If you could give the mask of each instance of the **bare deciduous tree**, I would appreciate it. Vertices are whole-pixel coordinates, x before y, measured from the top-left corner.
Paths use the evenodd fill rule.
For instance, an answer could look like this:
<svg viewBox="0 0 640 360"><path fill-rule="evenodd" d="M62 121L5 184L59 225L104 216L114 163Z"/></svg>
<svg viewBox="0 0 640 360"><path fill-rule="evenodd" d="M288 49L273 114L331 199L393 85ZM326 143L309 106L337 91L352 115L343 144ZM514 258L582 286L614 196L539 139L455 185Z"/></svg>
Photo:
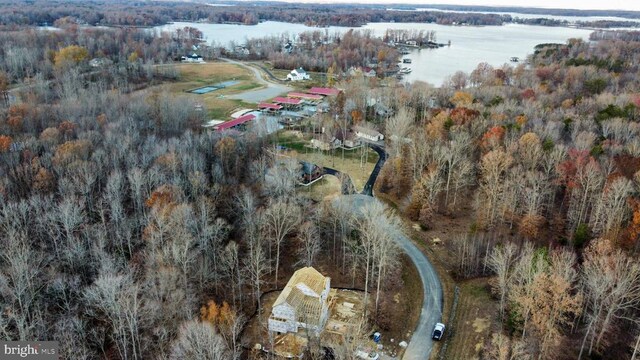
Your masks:
<svg viewBox="0 0 640 360"><path fill-rule="evenodd" d="M306 221L300 225L298 230L300 245L298 252L300 258L298 262L299 263L305 266L313 266L321 249L320 238L316 227L312 221Z"/></svg>
<svg viewBox="0 0 640 360"><path fill-rule="evenodd" d="M172 347L170 358L175 360L184 359L227 360L233 357L226 344L223 338L218 334L210 323L192 320L183 324L180 329L178 338Z"/></svg>
<svg viewBox="0 0 640 360"><path fill-rule="evenodd" d="M282 200L275 200L269 204L267 208L261 213L261 220L264 232L271 237L276 246L275 273L275 286L277 289L278 283L278 273L280 261L280 256L281 246L287 236L293 232L301 221L301 209L297 205L290 201Z"/></svg>
<svg viewBox="0 0 640 360"><path fill-rule="evenodd" d="M513 267L517 258L517 248L513 243L509 242L503 245L494 247L493 251L490 254L485 260L488 267L497 275L497 279L494 283L494 286L500 297L500 311L501 321L504 321L505 300L507 299L508 289L511 283L511 279L513 275Z"/></svg>
<svg viewBox="0 0 640 360"><path fill-rule="evenodd" d="M138 287L128 275L101 274L93 285L84 291L84 298L89 310L89 315L107 322L111 329L112 340L116 345L119 355L123 359L141 359L141 340L140 335L141 307Z"/></svg>
<svg viewBox="0 0 640 360"><path fill-rule="evenodd" d="M600 344L607 334L612 324L613 319L625 316L625 311L636 307L640 304L640 267L635 260L627 256L620 249L615 249L609 240L603 239L594 240L585 252L581 278L586 300L586 315L587 327L582 343L579 358L583 355L588 340L588 354L591 354L594 349L598 349Z"/></svg>

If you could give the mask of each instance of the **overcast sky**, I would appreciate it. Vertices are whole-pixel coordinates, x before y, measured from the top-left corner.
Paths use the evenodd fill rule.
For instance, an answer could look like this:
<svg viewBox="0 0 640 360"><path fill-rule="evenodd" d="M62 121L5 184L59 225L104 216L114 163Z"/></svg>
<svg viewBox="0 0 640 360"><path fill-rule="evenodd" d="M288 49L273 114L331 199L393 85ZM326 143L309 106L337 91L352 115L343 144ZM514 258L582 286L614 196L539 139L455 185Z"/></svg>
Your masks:
<svg viewBox="0 0 640 360"><path fill-rule="evenodd" d="M529 0L525 1L519 0L488 0L484 1L472 0L439 0L438 3L447 4L476 5L499 6L517 6L555 8L584 9L599 9L616 10L620 9L629 10L640 10L640 1L634 0L609 0L605 1L583 0ZM428 3L419 0L415 3ZM406 2L413 3L411 0Z"/></svg>
<svg viewBox="0 0 640 360"><path fill-rule="evenodd" d="M494 0L440 0L432 1L410 0L312 0L288 0L294 2L325 3L355 3L395 3L418 4L424 5L433 4L477 5L496 6L512 6L533 7L556 8L579 9L618 10L633 10L640 11L640 0L602 0L598 1L592 0Z"/></svg>

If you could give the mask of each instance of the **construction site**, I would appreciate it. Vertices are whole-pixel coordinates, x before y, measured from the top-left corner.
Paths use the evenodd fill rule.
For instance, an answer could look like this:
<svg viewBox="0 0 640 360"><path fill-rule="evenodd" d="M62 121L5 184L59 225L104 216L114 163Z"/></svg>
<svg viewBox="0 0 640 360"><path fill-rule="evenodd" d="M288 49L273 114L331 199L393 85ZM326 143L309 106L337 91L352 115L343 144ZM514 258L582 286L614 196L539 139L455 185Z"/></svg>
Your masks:
<svg viewBox="0 0 640 360"><path fill-rule="evenodd" d="M301 328L295 333L290 332L280 333L269 331L268 322L275 302L280 295L281 291L265 294L262 300L263 307L261 313L253 317L245 329L242 339L243 346L267 353L272 353L283 358L300 358L311 341L323 348L342 349L351 347L345 345L345 341L350 342L356 340L365 351L376 349L372 340L367 346L368 332L362 333L367 328L362 326L362 320L364 313L364 292L351 290L333 289L329 291L328 301L329 307L329 315L325 325L318 337L315 333L305 328ZM362 334L361 339L352 339L357 334Z"/></svg>

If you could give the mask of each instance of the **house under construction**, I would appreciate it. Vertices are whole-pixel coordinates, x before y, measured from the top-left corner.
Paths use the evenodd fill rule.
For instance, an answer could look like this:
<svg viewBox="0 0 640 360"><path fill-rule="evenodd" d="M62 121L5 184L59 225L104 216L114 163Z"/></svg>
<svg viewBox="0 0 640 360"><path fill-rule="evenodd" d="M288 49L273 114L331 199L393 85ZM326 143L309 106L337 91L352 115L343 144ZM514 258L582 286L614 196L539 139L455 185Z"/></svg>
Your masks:
<svg viewBox="0 0 640 360"><path fill-rule="evenodd" d="M329 314L329 305L328 300L330 288L330 278L324 276L312 267L306 267L296 271L274 303L271 314L268 320L268 325L269 331L280 333L296 333L302 328L318 335L323 331Z"/></svg>

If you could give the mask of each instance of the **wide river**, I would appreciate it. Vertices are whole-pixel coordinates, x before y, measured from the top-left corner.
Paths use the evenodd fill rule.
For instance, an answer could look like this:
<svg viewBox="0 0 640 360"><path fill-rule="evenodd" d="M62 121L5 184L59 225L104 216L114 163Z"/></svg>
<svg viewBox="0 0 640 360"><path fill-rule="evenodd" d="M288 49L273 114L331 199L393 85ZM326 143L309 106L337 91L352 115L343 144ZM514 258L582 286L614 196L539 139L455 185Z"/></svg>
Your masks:
<svg viewBox="0 0 640 360"><path fill-rule="evenodd" d="M511 57L524 58L533 51L534 46L541 43L563 43L570 38L581 38L587 40L591 30L562 27L549 27L513 24L477 27L467 26L448 26L424 23L370 23L360 28L338 27L325 28L331 34L348 31L349 29L372 30L375 35L382 37L387 29L432 30L436 32L437 41L441 43L451 42L451 46L435 49L414 49L407 57L412 59L412 63L402 65L410 67L413 71L404 79L408 81L421 80L439 87L450 75L458 71L471 72L479 63L484 62L497 67L509 62ZM268 21L253 25L240 25L179 22L154 28L160 31L168 31L189 26L197 28L202 31L207 42L214 42L219 45L228 46L232 41L242 45L247 39L278 35L286 33L293 37L302 32L319 29L301 24Z"/></svg>

